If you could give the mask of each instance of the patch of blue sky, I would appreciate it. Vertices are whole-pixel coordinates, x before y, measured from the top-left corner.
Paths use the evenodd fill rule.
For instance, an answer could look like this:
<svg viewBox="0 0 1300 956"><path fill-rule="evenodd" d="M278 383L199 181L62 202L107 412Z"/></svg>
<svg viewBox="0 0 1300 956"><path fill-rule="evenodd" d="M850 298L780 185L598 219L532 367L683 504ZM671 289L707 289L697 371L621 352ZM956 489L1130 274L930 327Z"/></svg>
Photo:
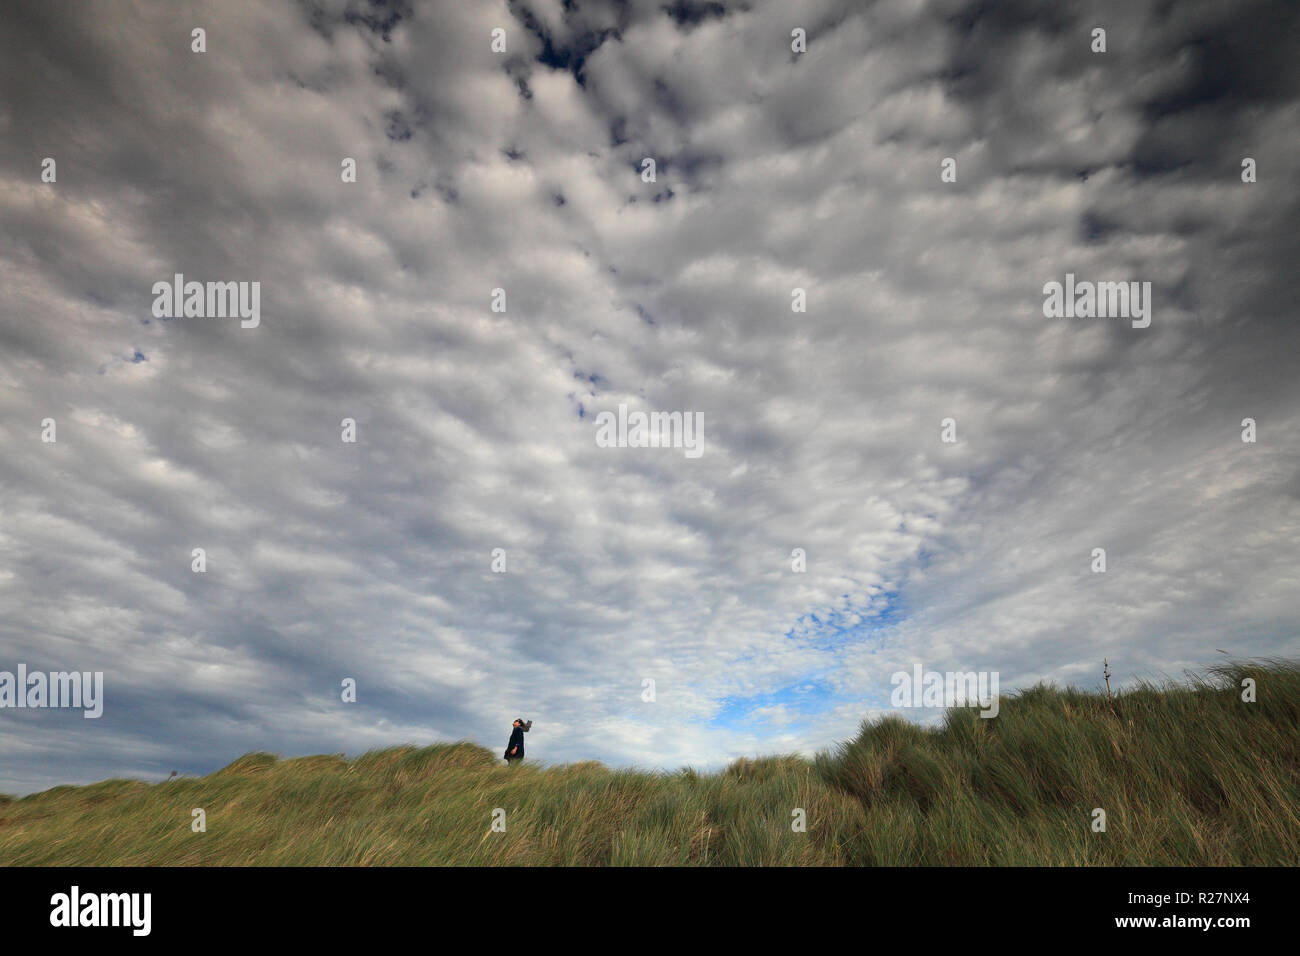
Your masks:
<svg viewBox="0 0 1300 956"><path fill-rule="evenodd" d="M726 697L719 701L720 708L708 721L709 726L716 729L747 730L768 733L799 730L813 718L843 702L842 694L837 693L833 684L825 675L810 674L794 682L768 692Z"/></svg>
<svg viewBox="0 0 1300 956"><path fill-rule="evenodd" d="M905 616L905 609L897 591L878 594L867 606L851 604L847 594L843 596L844 604L802 616L784 637L825 653L825 664L776 689L755 694L730 696L719 700L719 709L708 722L711 727L738 730L746 729L767 732L796 731L821 714L847 703L885 706L888 702L888 684L873 688L869 699L830 678L845 653L872 653L887 631L892 631Z"/></svg>
<svg viewBox="0 0 1300 956"><path fill-rule="evenodd" d="M843 604L802 615L785 635L787 639L799 641L803 645L830 652L849 646L860 649L863 644L875 643L882 633L891 630L905 618L905 609L898 591L887 591L877 595L866 605L852 604L848 594L843 595Z"/></svg>

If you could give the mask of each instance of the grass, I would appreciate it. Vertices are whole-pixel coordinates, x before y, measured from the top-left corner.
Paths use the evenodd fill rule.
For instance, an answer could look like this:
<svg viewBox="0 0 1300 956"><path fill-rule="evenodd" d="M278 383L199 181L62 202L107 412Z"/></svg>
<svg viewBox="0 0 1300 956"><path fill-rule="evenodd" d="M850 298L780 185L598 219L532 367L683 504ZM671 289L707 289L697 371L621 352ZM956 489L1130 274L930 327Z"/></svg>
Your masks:
<svg viewBox="0 0 1300 956"><path fill-rule="evenodd" d="M1179 685L1145 685L1116 696L1039 685L1003 701L999 718L982 719L974 709L950 709L941 728L926 729L894 717L862 726L857 738L811 760L793 756L739 759L721 773L617 771L596 763L506 768L494 753L469 742L378 750L351 760L325 755L283 760L266 753L250 753L210 776L153 784L119 778L81 787L62 786L20 799L0 796L0 865L643 865L792 866L815 865L1223 865L1296 865L1300 855L1300 661L1227 664ZM1240 684L1248 676L1257 682L1257 702L1242 702ZM191 831L193 808L205 809L207 832ZM491 829L495 808L505 809L506 832ZM1093 832L1095 808L1106 811L1106 832ZM805 811L806 832L792 831L795 808Z"/></svg>

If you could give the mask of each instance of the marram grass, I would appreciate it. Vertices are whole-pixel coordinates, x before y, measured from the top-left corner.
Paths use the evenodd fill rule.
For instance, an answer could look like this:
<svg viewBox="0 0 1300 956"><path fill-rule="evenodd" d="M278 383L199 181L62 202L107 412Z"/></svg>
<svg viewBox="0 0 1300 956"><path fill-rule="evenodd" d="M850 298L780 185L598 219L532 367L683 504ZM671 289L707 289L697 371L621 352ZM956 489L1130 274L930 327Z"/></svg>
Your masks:
<svg viewBox="0 0 1300 956"><path fill-rule="evenodd" d="M775 865L1294 865L1300 861L1300 662L1228 664L1182 685L1143 686L1116 696L1038 686L1003 701L999 718L982 720L975 709L951 709L942 728L925 729L897 718L863 726L857 738L811 760L789 756L737 760L722 773L616 771L595 763L506 768L494 753L472 743L390 748L349 760L325 755L283 760L264 753L248 754L213 775L155 784L117 779L80 787L59 787L20 799L0 797L0 865L309 865L687 865L738 866ZM193 808L205 809L207 832L191 831ZM1256 681L1256 702L1241 701L1241 681ZM506 832L492 831L493 809L505 809ZM1094 809L1105 810L1106 832L1094 832ZM806 832L793 831L794 809L804 810Z"/></svg>

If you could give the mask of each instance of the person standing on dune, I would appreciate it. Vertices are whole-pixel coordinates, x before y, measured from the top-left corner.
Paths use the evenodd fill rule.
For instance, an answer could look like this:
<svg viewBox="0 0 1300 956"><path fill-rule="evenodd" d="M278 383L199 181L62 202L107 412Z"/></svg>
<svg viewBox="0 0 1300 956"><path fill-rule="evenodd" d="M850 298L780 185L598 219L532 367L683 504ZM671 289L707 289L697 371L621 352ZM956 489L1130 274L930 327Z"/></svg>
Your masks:
<svg viewBox="0 0 1300 956"><path fill-rule="evenodd" d="M508 765L514 766L515 762L523 759L525 750L523 735L531 729L532 721L525 721L521 718L517 718L513 723L513 729L504 756Z"/></svg>

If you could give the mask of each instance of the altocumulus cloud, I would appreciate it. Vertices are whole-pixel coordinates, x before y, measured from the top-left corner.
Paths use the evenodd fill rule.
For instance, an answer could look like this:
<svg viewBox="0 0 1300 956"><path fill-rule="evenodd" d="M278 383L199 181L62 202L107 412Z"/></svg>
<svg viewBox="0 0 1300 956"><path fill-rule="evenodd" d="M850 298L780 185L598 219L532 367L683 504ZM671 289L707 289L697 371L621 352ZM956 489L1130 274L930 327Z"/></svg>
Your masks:
<svg viewBox="0 0 1300 956"><path fill-rule="evenodd" d="M1216 657L1295 653L1300 612L1300 405L1297 401L1297 8L1284 3L1082 4L939 2L481 2L67 3L12 3L0 45L0 437L0 668L104 671L104 716L36 710L0 712L0 788L19 792L116 775L206 772L253 748L298 754L470 737L495 748L517 713L537 719L529 755L664 767L828 746L889 705L890 674L907 668L999 670L1003 690L1045 679L1093 686L1104 655L1121 678L1175 674ZM1152 282L1153 324L1043 317L1043 285L1066 276ZM260 282L261 325L216 318L153 318L151 287L181 272L190 280ZM594 418L619 406L702 414L705 452L596 446ZM1257 161L1258 182L1241 182L1242 158ZM1091 572L1092 549L1106 548L1107 573ZM1240 441L1245 417L1258 422L1258 442ZM339 700L346 677L357 680L357 703ZM1095 27L1107 29L1106 53L1089 48ZM807 53L791 52L792 29L806 31Z"/></svg>

